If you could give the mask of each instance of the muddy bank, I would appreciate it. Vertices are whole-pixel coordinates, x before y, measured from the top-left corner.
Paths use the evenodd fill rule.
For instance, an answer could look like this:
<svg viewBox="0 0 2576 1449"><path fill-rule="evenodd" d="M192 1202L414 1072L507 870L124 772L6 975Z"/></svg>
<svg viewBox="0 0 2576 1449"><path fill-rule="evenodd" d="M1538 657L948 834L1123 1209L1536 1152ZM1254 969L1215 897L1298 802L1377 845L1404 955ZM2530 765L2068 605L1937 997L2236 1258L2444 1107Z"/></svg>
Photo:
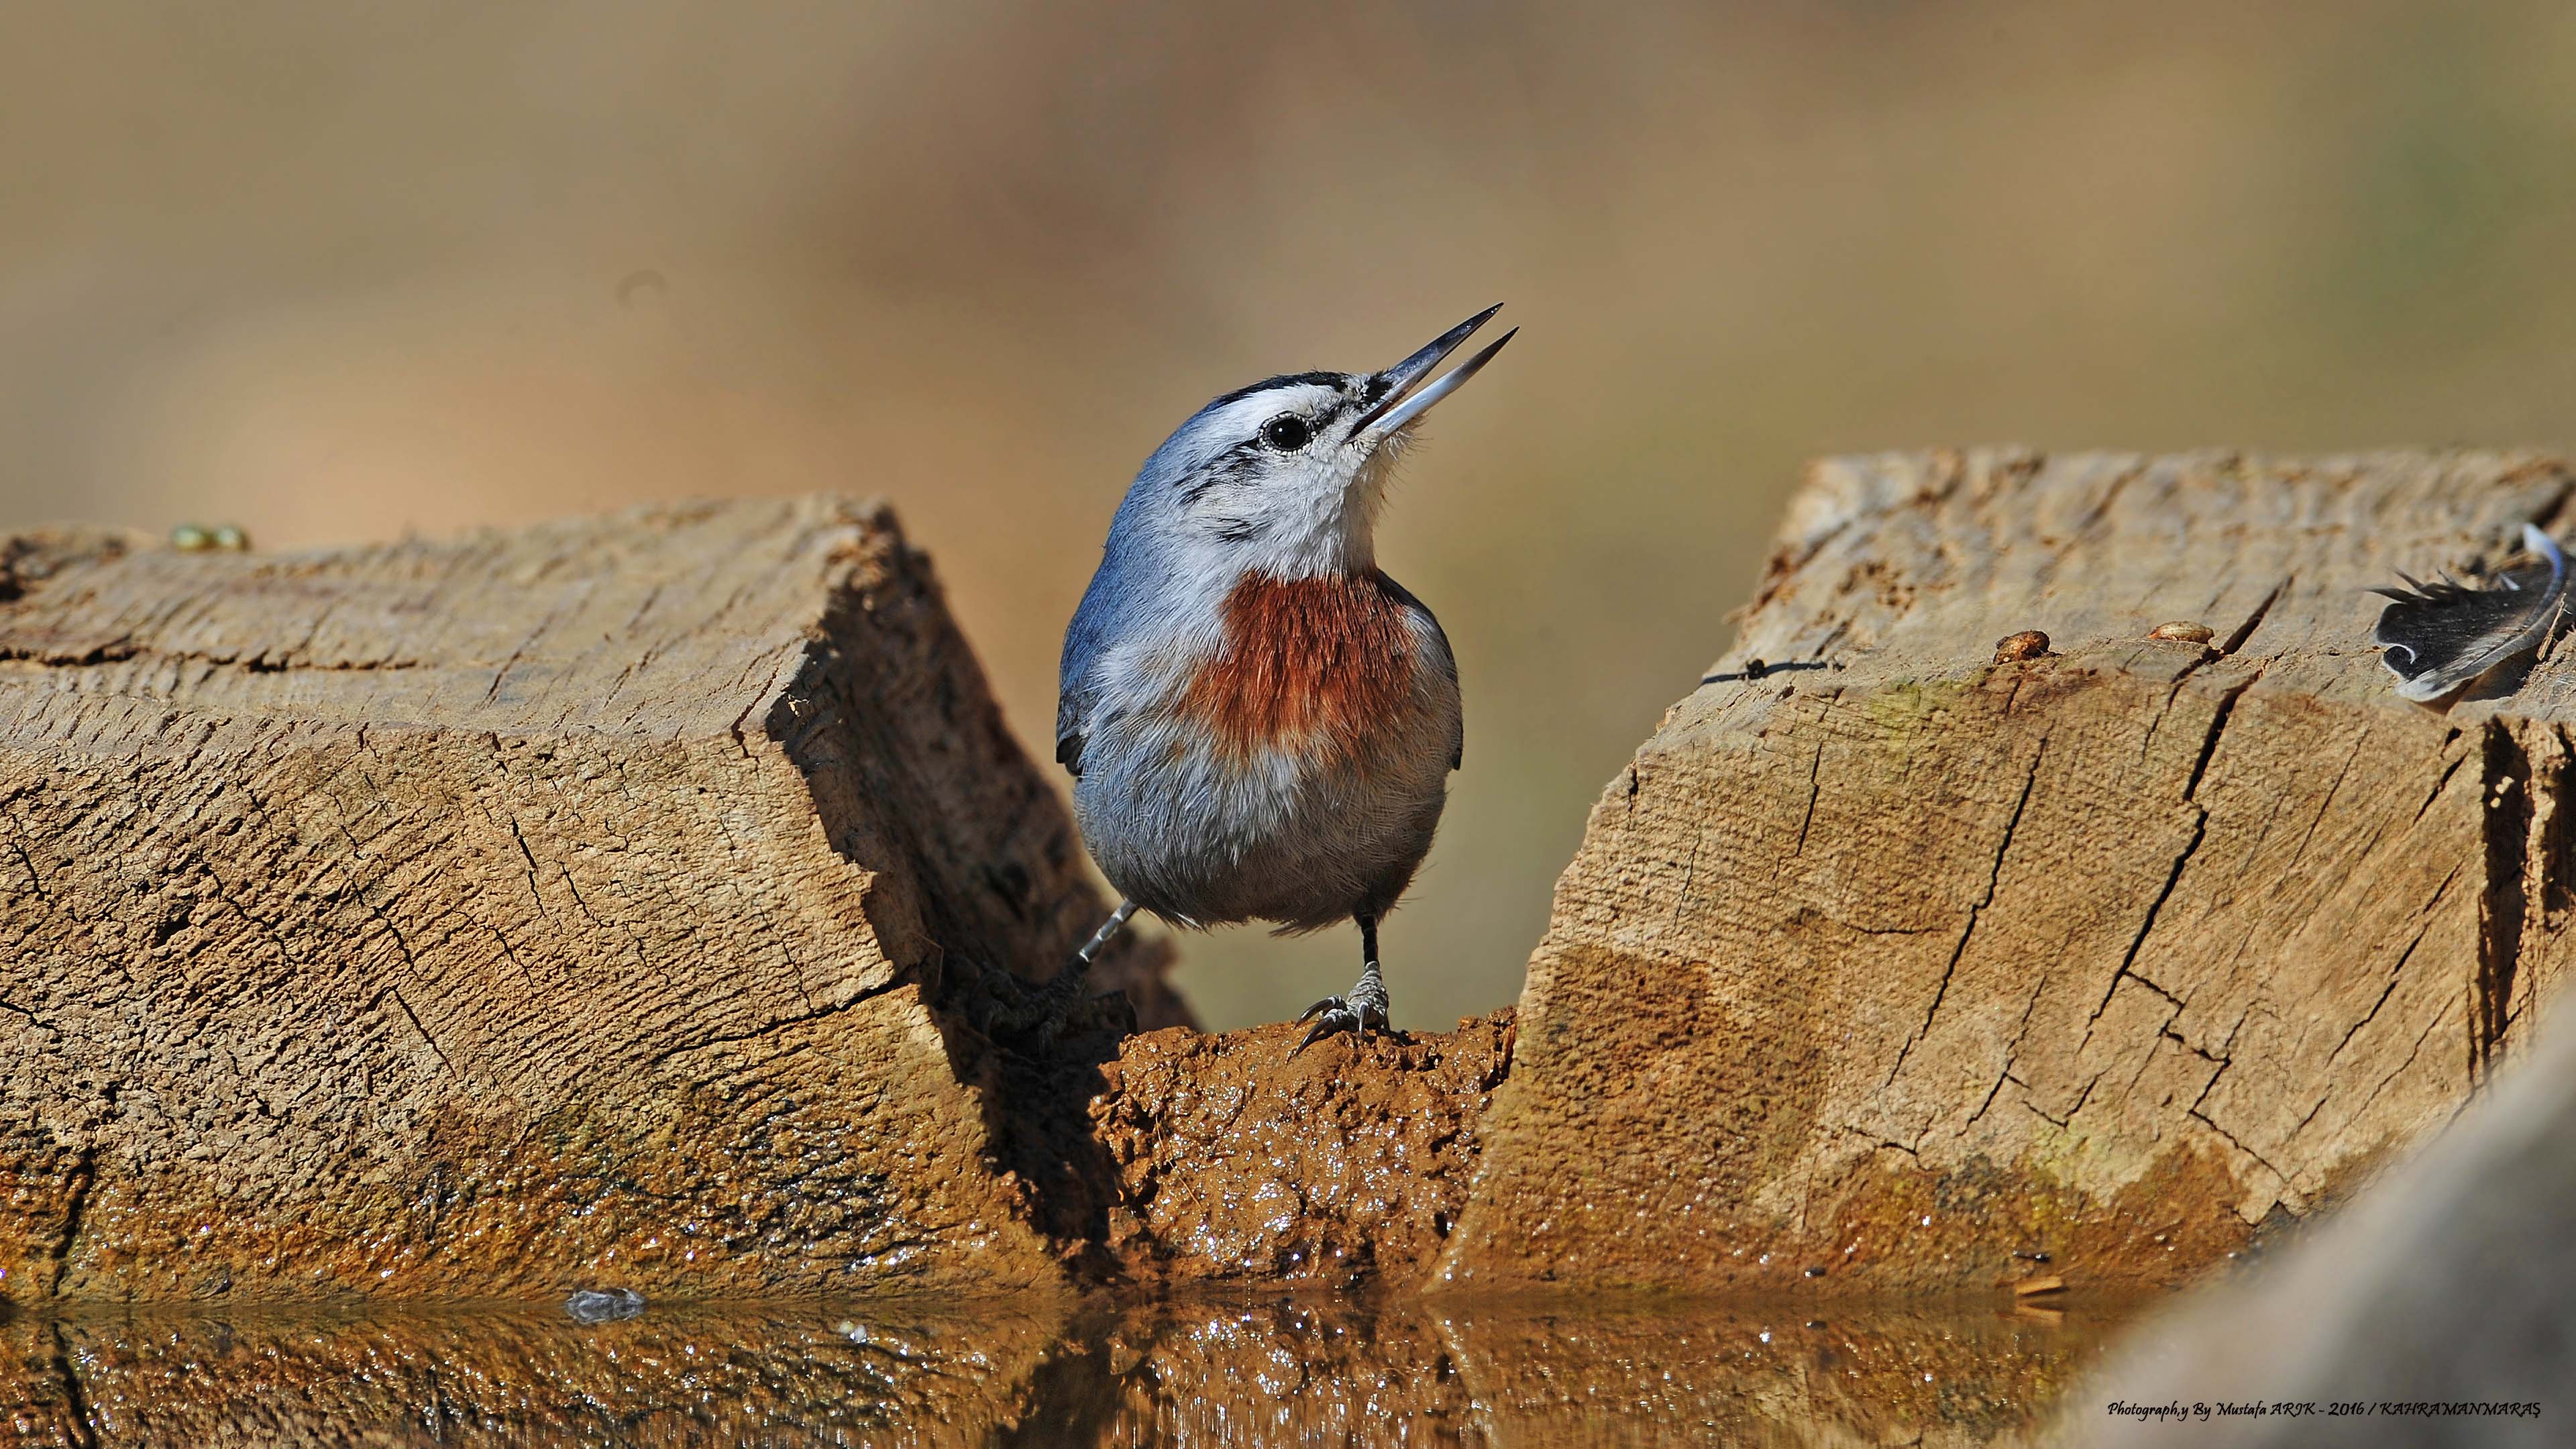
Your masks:
<svg viewBox="0 0 2576 1449"><path fill-rule="evenodd" d="M1463 1211L1482 1146L1479 1121L1510 1068L1514 1034L1509 1010L1462 1023L1453 1034L1326 1041L1292 1056L1305 1028L1292 1023L1211 1037L1176 1028L1126 1042L1088 1112L1093 1135L1114 1168L1114 1192L1102 1243L1126 1280L1144 1283L1218 1282L1409 1286L1421 1280Z"/></svg>

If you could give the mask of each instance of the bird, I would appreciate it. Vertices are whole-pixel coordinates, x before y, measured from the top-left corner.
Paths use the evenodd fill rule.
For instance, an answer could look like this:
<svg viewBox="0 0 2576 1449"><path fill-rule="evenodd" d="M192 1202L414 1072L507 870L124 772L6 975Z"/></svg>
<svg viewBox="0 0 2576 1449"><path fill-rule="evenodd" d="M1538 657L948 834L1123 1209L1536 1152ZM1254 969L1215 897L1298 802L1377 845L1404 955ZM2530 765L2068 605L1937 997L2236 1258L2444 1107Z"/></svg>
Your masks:
<svg viewBox="0 0 2576 1449"><path fill-rule="evenodd" d="M1147 458L1114 514L1099 564L1064 635L1055 757L1072 775L1075 819L1089 853L1121 898L1109 919L1033 999L1027 1017L1055 1021L1083 996L1083 973L1140 909L1185 929L1264 920L1286 935L1355 922L1362 941L1362 975L1350 991L1318 1000L1299 1020L1312 1025L1293 1053L1335 1034L1391 1031L1391 1001L1378 954L1378 925L1410 885L1431 844L1464 746L1456 655L1432 611L1378 567L1373 535L1395 465L1424 415L1481 371L1518 331L1514 328L1435 381L1434 371L1500 310L1497 303L1382 371L1285 373L1220 395L1192 414Z"/></svg>

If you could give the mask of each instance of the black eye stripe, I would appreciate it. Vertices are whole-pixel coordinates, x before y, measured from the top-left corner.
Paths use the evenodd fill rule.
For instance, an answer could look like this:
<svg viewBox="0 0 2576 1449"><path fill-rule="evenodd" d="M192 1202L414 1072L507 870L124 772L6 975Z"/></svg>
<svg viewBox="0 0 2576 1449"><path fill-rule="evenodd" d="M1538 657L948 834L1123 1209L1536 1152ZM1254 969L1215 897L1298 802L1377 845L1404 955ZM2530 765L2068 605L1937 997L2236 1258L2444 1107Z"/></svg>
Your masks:
<svg viewBox="0 0 2576 1449"><path fill-rule="evenodd" d="M1220 484L1244 484L1260 477L1268 465L1263 459L1309 447L1335 419L1350 414L1365 401L1345 390L1360 380L1336 374L1315 373L1272 379L1217 400L1208 410L1271 388L1291 384L1316 384L1334 387L1336 393L1322 401L1314 414L1278 413L1263 420L1250 435L1224 447L1193 471L1176 480L1176 491L1181 502L1189 505ZM1284 446L1265 437L1268 430L1286 418L1305 428L1305 437Z"/></svg>
<svg viewBox="0 0 2576 1449"><path fill-rule="evenodd" d="M1189 505L1218 484L1240 484L1254 474L1259 466L1254 457L1265 450L1256 438L1231 448L1195 473L1183 477L1178 491L1181 502Z"/></svg>

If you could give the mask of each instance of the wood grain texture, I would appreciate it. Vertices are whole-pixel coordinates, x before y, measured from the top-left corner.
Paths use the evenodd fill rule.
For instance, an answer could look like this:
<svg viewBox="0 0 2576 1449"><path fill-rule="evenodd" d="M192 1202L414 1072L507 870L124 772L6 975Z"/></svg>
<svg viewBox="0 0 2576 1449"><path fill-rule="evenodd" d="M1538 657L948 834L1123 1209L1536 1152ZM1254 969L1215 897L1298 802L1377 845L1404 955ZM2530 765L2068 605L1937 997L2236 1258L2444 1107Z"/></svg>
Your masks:
<svg viewBox="0 0 2576 1449"><path fill-rule="evenodd" d="M1026 1221L1025 1188L994 1166L992 1067L940 1012L961 982L990 969L1044 977L1104 915L1061 803L1012 742L926 568L884 511L815 499L662 509L472 538L276 557L175 552L95 531L25 537L0 551L0 1101L0 1294L17 1300L355 1292L508 1297L610 1280L657 1294L1027 1284L1057 1280L1055 1252ZM1095 973L1130 990L1149 1025L1184 1019L1154 949L1127 948Z"/></svg>
<svg viewBox="0 0 2576 1449"><path fill-rule="evenodd" d="M2458 452L2277 463L2227 453L2166 458L1985 451L1833 460L1810 473L1742 630L1743 655L1833 667L1707 683L1678 704L1597 804L1524 988L1514 1073L1498 1093L1470 1206L1434 1277L1448 1286L1580 1283L1930 1290L2026 1276L2035 1253L2077 1285L2173 1281L2332 1199L2457 1107L2565 968L2575 886L2564 807L2573 667L2556 660L2443 710L2400 702L2366 641L2378 604L2361 591L2392 576L2496 561L2523 519L2555 520L2576 479L2554 460ZM2036 628L2056 642L2049 656L1995 664L1997 639ZM2175 619L2208 624L2211 642L2146 637Z"/></svg>
<svg viewBox="0 0 2576 1449"><path fill-rule="evenodd" d="M2478 1102L2335 1219L2250 1272L2226 1275L2175 1299L2123 1337L2118 1352L2061 1401L2046 1443L2066 1448L2139 1445L2174 1426L2104 1413L2108 1403L2315 1403L2314 1415L2226 1416L2191 1438L2241 1449L2324 1442L2361 1449L2455 1445L2549 1446L2570 1437L2550 1419L2555 1398L2576 1376L2576 1341L2565 1330L2569 1294L2576 1289L2576 1033L2564 996L2550 1009L2547 1032ZM2527 1412L2390 1413L2376 1405L2526 1405ZM2374 1407L2358 1415L2325 1407L2353 1402Z"/></svg>

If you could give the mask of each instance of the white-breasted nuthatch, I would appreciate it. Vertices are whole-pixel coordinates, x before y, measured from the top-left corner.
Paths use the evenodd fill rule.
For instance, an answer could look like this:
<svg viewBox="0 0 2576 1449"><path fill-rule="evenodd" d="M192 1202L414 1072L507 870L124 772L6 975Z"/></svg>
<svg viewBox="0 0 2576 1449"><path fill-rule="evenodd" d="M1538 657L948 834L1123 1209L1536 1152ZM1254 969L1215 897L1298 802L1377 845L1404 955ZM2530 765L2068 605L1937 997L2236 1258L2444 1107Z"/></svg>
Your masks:
<svg viewBox="0 0 2576 1449"><path fill-rule="evenodd" d="M1298 933L1353 919L1362 933L1364 972L1350 993L1316 1002L1303 1046L1332 1033L1387 1028L1390 1004L1377 953L1377 923L1408 887L1433 838L1462 742L1460 694L1451 648L1432 612L1377 567L1372 534L1394 462L1421 417L1487 365L1511 332L1426 386L1436 368L1499 309L1488 308L1385 371L1284 374L1221 396L1200 409L1149 457L1116 512L1100 564L1067 631L1061 665L1056 757L1075 775L1075 812L1089 851L1123 898L1116 912L1043 994L1052 1013L1072 1004L1089 961L1140 907L1187 928L1261 919Z"/></svg>

